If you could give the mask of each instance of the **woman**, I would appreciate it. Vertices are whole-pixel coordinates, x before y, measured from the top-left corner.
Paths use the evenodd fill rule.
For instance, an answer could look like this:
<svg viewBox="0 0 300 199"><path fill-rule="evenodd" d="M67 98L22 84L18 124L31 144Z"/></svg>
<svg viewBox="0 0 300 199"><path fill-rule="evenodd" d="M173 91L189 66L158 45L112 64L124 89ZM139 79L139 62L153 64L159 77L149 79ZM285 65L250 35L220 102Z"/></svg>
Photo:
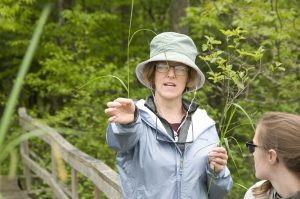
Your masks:
<svg viewBox="0 0 300 199"><path fill-rule="evenodd" d="M244 199L300 199L300 116L279 112L269 112L264 114L262 118L258 123L253 141L246 143L247 146L250 152L253 153L255 165L256 177L264 180L257 183L249 189L245 195Z"/></svg>
<svg viewBox="0 0 300 199"><path fill-rule="evenodd" d="M185 92L192 92L202 87L205 78L195 63L197 52L196 46L190 37L182 34L171 32L165 32L154 37L150 45L150 59L138 64L136 70L137 77L141 83L152 91L152 95L145 100L134 102L130 99L120 98L108 103L105 111L109 116L109 125L107 131L107 142L109 146L117 151L117 165L121 180L123 198L150 198L175 199L184 198L197 199L201 198L222 199L231 189L232 181L229 170L226 166L228 157L226 151L223 147L218 147L219 140L214 121L207 115L205 110L197 109L198 105L182 98Z"/></svg>

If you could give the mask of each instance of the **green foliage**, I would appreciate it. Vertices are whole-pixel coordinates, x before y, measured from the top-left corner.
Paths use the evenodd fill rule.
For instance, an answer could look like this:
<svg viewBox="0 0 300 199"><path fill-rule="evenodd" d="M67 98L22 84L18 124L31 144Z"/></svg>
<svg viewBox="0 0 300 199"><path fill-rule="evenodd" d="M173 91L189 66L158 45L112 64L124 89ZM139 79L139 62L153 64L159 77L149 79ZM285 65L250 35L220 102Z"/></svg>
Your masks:
<svg viewBox="0 0 300 199"><path fill-rule="evenodd" d="M137 82L134 71L136 64L148 57L149 44L155 33L171 30L172 12L172 1L146 0L134 1L133 11L131 8L133 0L101 1L58 1L55 5L55 10L48 19L42 37L24 84L19 100L19 105L25 106L33 117L41 117L45 123L57 129L69 141L80 149L93 156L102 160L115 169L115 153L107 147L105 141L106 117L104 111L107 101L119 97L127 97L130 91L130 98L144 98L150 93ZM196 94L195 99L217 122L221 138L230 155L229 164L235 184L228 198L242 198L246 190L241 186L248 187L256 181L251 161L245 149L244 142L252 138L253 130L252 125L263 112L274 110L300 114L300 85L299 44L300 38L299 7L296 0L286 1L235 0L197 1L192 0L186 10L186 16L180 19L181 25L187 27L191 36L195 41L200 52L197 63L206 76L206 85ZM33 24L38 19L41 9L46 1L26 0L5 0L0 2L0 72L0 112L2 113L12 87L14 79L27 47L34 28ZM12 127L8 140L12 140L20 134ZM90 196L82 186L81 198L86 198ZM8 166L2 166L2 173L8 173ZM47 198L48 194L41 192L39 196ZM17 125L16 115L12 124ZM193 99L192 93L186 98ZM46 156L44 162L47 166Z"/></svg>

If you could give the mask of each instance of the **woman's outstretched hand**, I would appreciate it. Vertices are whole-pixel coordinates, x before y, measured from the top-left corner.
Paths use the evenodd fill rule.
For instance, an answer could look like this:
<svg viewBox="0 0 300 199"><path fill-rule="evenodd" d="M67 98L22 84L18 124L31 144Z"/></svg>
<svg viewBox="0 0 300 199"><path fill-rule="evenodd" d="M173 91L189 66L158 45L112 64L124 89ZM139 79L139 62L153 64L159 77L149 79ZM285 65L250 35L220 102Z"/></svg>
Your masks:
<svg viewBox="0 0 300 199"><path fill-rule="evenodd" d="M108 122L114 122L122 124L127 124L133 121L134 121L134 119L135 105L132 99L122 98L118 98L113 101L107 103L107 109L106 107L105 112L109 117Z"/></svg>
<svg viewBox="0 0 300 199"><path fill-rule="evenodd" d="M223 170L227 163L228 157L226 149L223 147L215 147L217 148L213 148L212 150L208 155L209 165L211 169L218 173Z"/></svg>

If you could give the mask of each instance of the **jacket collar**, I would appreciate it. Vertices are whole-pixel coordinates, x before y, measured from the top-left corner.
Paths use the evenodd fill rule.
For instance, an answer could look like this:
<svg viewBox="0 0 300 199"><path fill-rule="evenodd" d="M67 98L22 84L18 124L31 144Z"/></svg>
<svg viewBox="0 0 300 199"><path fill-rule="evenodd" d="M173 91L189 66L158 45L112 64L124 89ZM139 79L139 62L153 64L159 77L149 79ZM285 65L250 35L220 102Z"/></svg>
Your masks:
<svg viewBox="0 0 300 199"><path fill-rule="evenodd" d="M197 104L193 103L192 104L185 100L183 100L185 105L184 106L186 110L188 109L188 105L191 105L189 112L189 116L191 117L192 126L191 124L188 128L188 133L186 141L188 142L190 141L194 141L201 134L206 130L215 124L215 123L207 114L205 110L199 109ZM174 141L170 135L168 133L161 121L156 114L156 110L155 105L153 101L153 96L149 96L146 101L144 100L139 100L136 104L139 109L140 115L142 120L158 132L161 132L162 134L158 133L158 137L165 139L167 136L169 141Z"/></svg>

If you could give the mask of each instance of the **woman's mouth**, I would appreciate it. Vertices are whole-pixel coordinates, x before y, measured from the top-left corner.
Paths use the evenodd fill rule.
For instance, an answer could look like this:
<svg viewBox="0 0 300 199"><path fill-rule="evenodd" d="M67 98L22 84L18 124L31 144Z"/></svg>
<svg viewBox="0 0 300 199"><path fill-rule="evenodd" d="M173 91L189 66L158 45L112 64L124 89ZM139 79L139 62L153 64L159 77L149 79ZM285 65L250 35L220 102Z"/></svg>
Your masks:
<svg viewBox="0 0 300 199"><path fill-rule="evenodd" d="M171 82L167 82L162 84L165 86L176 87L176 84L175 84Z"/></svg>

